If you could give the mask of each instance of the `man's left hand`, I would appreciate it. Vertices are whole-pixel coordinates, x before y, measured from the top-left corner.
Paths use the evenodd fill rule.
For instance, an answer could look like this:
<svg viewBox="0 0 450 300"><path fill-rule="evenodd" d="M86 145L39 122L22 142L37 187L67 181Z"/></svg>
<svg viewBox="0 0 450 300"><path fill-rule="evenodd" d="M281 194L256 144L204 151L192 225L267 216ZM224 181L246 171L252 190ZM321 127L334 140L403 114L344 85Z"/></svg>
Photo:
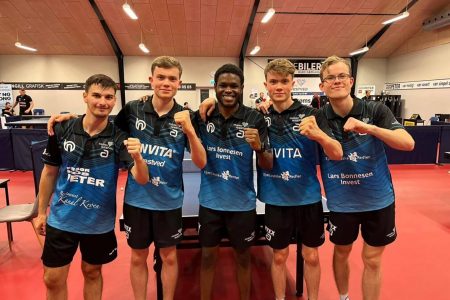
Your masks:
<svg viewBox="0 0 450 300"><path fill-rule="evenodd" d="M244 128L244 137L247 142L248 142L252 149L256 151L260 151L261 149L261 143L258 129L252 128Z"/></svg>

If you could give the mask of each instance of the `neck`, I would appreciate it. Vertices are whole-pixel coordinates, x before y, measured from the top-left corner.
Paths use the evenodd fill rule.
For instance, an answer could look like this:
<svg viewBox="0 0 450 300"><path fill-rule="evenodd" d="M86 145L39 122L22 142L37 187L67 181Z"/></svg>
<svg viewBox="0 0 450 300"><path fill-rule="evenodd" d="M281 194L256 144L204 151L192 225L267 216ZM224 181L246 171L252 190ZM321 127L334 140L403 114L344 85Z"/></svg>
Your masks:
<svg viewBox="0 0 450 300"><path fill-rule="evenodd" d="M341 117L343 117L347 116L350 112L353 106L353 99L349 94L347 97L343 98L331 99L330 97L329 101L335 113Z"/></svg>
<svg viewBox="0 0 450 300"><path fill-rule="evenodd" d="M108 123L109 122L108 117L102 118L98 118L87 113L83 119L83 130L91 136L93 136L100 133L101 132L107 127Z"/></svg>
<svg viewBox="0 0 450 300"><path fill-rule="evenodd" d="M169 100L159 98L158 96L154 94L152 100L152 104L154 109L157 113L159 116L164 115L168 113L173 107L175 103L174 99L173 98Z"/></svg>
<svg viewBox="0 0 450 300"><path fill-rule="evenodd" d="M222 116L226 119L227 119L235 113L239 108L239 106L242 104L238 103L236 106L232 107L225 107L219 103L219 111Z"/></svg>
<svg viewBox="0 0 450 300"><path fill-rule="evenodd" d="M290 107L294 102L292 98L290 98L285 101L281 102L279 102L273 101L273 104L272 104L276 112L280 113L284 111Z"/></svg>

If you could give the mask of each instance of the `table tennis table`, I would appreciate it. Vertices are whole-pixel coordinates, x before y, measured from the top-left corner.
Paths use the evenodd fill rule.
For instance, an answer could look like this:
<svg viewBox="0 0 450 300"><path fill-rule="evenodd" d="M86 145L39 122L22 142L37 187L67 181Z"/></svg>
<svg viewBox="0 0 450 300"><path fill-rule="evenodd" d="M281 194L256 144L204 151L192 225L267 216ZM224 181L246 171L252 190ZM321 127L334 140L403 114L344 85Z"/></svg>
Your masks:
<svg viewBox="0 0 450 300"><path fill-rule="evenodd" d="M200 186L200 171L196 172L188 172L183 173L184 191L184 200L182 209L183 227L183 237L181 242L177 245L177 249L188 249L201 248L198 233L198 208L199 210L198 194ZM296 256L296 296L301 297L303 293L303 283L304 263L301 252L301 237L293 236L290 242L298 245ZM256 237L254 246L267 246L269 242L265 239L264 220L264 211L265 205L257 199L256 208L257 212ZM156 274L157 294L157 299L162 300L162 287L161 276L162 262L159 253L159 249L155 248L154 259L154 270ZM329 211L326 205L326 199L322 196L322 201L324 209L324 222L328 224ZM223 239L220 244L221 247L230 247L231 245L228 239ZM120 222L120 230L124 231L122 216ZM254 173L255 187L256 185L256 172Z"/></svg>
<svg viewBox="0 0 450 300"><path fill-rule="evenodd" d="M48 117L41 117L37 118L25 119L18 121L6 122L4 126L13 127L30 126L42 128L46 128L47 127L47 123L49 119Z"/></svg>

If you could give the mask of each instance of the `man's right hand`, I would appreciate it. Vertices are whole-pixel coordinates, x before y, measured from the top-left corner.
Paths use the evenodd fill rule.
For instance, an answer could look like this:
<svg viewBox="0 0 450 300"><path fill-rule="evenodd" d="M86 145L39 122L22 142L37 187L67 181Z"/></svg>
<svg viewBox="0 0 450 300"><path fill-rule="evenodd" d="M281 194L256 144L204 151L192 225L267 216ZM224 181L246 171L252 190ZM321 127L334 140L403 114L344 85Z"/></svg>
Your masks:
<svg viewBox="0 0 450 300"><path fill-rule="evenodd" d="M45 236L46 234L46 225L47 215L43 214L38 214L38 215L35 220L34 223L36 230L39 234Z"/></svg>
<svg viewBox="0 0 450 300"><path fill-rule="evenodd" d="M52 115L47 123L47 129L49 137L54 135L54 131L53 128L55 124L55 123L59 123L68 120L73 119L78 117L78 115L74 114L59 114L55 115Z"/></svg>
<svg viewBox="0 0 450 300"><path fill-rule="evenodd" d="M199 109L200 116L202 120L206 122L206 118L211 115L215 108L216 100L213 98L207 98L200 104Z"/></svg>

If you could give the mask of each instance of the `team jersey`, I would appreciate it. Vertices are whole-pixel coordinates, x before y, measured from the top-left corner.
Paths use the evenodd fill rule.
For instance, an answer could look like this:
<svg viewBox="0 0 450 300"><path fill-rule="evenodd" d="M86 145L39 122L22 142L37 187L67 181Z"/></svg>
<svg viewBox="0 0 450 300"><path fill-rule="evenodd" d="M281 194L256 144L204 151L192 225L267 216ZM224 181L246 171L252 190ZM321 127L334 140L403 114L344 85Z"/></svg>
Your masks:
<svg viewBox="0 0 450 300"><path fill-rule="evenodd" d="M274 158L272 170L264 170L258 167L258 198L263 202L274 205L285 206L291 206L311 204L321 201L321 190L317 175L316 163L317 143L300 134L299 129L299 125L304 117L315 116L318 125L327 135L332 136L331 132L324 117L317 109L306 106L295 100L293 104L287 109L280 113L276 112L272 106L269 110L269 114L265 116L266 121L268 125L268 132Z"/></svg>
<svg viewBox="0 0 450 300"><path fill-rule="evenodd" d="M245 106L241 105L235 113L226 120L220 113L217 103L215 109L206 122L201 121L199 114L196 115L199 134L207 154L207 163L201 174L201 181L199 195L199 201L201 206L215 210L226 211L248 211L256 208L256 196L253 179L253 150L244 138L244 128L254 128L258 129L261 142L266 146L268 145L267 134L267 128L263 116L255 110Z"/></svg>
<svg viewBox="0 0 450 300"><path fill-rule="evenodd" d="M24 94L26 95L18 95L16 98L16 102L18 102L20 110L20 114L22 114L31 106L32 98L28 95Z"/></svg>
<svg viewBox="0 0 450 300"><path fill-rule="evenodd" d="M383 142L372 135L353 132L344 132L343 127L350 116L367 123L391 130L404 128L395 118L389 109L383 103L372 101L366 101L355 98L352 109L346 117L342 118L334 112L331 105L324 106L323 110L333 134L342 145L344 158L340 161L331 161L321 153L321 165L322 177L327 198L327 205L331 211L340 212L358 212L382 209L394 202L394 193L391 176L389 171Z"/></svg>
<svg viewBox="0 0 450 300"><path fill-rule="evenodd" d="M119 164L120 160L126 162L129 168L133 167L133 162L124 145L123 141L127 138L127 134L121 131L110 122L104 130L98 134L91 137L84 131L82 123L84 116L82 118L74 119L61 123L57 123L54 128L55 135L49 138L47 147L42 155L42 159L45 164L59 167L58 177L51 203L50 213L47 221L49 225L64 231L85 234L99 234L108 232L114 229L116 210L116 190Z"/></svg>
<svg viewBox="0 0 450 300"><path fill-rule="evenodd" d="M183 111L183 107L174 101L174 107L166 114L159 117L154 109L151 96L149 100L144 102L137 100L128 102L116 117L115 122L121 129L126 131L132 136L140 139L142 146L141 154L146 162L149 170L150 180L145 186L137 183L132 176L128 176L125 194L125 203L140 208L154 210L170 210L178 208L182 206L184 193L183 192L182 165L184 155L184 151L187 145L187 138L180 127L174 122L174 113Z"/></svg>

